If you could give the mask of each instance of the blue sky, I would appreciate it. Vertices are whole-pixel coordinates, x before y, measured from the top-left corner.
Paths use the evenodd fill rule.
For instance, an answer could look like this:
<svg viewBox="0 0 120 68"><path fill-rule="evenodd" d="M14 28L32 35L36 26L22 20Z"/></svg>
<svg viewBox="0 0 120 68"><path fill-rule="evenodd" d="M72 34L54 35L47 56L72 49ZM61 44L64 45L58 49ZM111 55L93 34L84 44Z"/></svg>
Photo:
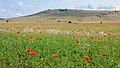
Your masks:
<svg viewBox="0 0 120 68"><path fill-rule="evenodd" d="M22 16L31 14L36 13L40 11L43 11L49 9L86 9L86 10L90 9L97 10L95 9L104 10L102 9L107 10L120 10L120 0L0 0L0 18L8 18Z"/></svg>

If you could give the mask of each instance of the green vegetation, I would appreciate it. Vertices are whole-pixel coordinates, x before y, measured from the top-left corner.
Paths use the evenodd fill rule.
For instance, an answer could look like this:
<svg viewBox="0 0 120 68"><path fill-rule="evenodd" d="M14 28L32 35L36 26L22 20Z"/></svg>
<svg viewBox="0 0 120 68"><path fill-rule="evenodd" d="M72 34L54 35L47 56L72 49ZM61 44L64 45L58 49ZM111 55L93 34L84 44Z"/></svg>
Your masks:
<svg viewBox="0 0 120 68"><path fill-rule="evenodd" d="M120 66L120 45L119 47L120 41L120 24L87 24L76 24L70 23L72 24L64 23L11 23L2 23L1 21L0 26L0 67L3 68L29 68L119 68Z"/></svg>

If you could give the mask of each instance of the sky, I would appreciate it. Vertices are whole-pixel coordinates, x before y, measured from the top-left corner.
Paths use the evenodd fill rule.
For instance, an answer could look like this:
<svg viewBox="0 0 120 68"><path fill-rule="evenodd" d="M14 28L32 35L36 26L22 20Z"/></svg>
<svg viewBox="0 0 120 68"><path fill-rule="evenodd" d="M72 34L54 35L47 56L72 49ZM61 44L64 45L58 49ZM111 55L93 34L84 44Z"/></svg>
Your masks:
<svg viewBox="0 0 120 68"><path fill-rule="evenodd" d="M42 11L49 9L76 9L80 10L78 9L87 10L120 10L120 0L0 0L0 18L9 18L23 16L32 14Z"/></svg>

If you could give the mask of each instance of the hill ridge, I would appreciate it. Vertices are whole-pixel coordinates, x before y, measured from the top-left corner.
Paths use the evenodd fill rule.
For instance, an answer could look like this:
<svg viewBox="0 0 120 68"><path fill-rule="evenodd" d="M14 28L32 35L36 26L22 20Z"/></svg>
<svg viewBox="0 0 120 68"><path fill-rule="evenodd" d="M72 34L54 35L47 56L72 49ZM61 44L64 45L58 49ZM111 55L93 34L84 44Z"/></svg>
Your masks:
<svg viewBox="0 0 120 68"><path fill-rule="evenodd" d="M59 22L64 22L69 20L77 22L84 21L91 21L89 20L93 21L97 21L112 20L119 20L120 18L120 11L112 10L113 11L105 10L107 11L99 10L82 10L68 9L49 9L44 11L43 11L33 14L21 17L11 18L10 21L15 22L15 21L18 22L18 21L21 22L56 22L61 21Z"/></svg>

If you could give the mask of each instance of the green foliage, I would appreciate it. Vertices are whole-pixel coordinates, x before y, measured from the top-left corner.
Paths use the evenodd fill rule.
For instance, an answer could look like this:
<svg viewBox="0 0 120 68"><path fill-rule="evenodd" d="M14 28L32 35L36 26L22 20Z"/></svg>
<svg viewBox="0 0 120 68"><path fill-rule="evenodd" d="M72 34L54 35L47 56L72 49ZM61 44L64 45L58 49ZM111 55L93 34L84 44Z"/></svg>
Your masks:
<svg viewBox="0 0 120 68"><path fill-rule="evenodd" d="M0 29L9 30L5 32L3 31L0 32L0 68L119 68L120 66L120 46L119 48L120 41L119 24L80 24L54 23L8 23L1 23L3 26L0 27ZM31 51L36 52L36 55L32 56L31 57L27 51L26 53L26 49L30 49ZM33 32L23 32L24 29L28 30L33 29ZM85 57L88 56L90 60L87 62L85 61ZM50 57L54 54L58 55L53 59ZM8 29L11 27L15 28L13 29L15 30ZM41 28L41 32L37 32L38 29L40 31ZM104 57L103 54L103 53L105 53ZM101 33L99 32L102 31Z"/></svg>
<svg viewBox="0 0 120 68"><path fill-rule="evenodd" d="M101 36L103 39L104 40L99 40L97 39L99 36L94 36L94 39L90 40L84 39L90 37L86 35L85 35L74 37L74 35L70 35L58 34L59 35L50 34L46 36L46 34L41 35L32 33L32 34L27 33L23 38L23 33L22 33L18 35L14 33L3 33L5 34L0 37L0 58L0 67L5 68L10 66L11 67L15 67L19 68L20 67L24 68L25 67L30 68L49 67L61 68L63 67L68 68L75 67L79 67L86 68L84 67L91 68L104 68L102 67L109 68L118 67L120 58L119 49L119 44L120 38L112 38L112 36L106 37ZM28 48L36 52L36 55L34 56L29 56L29 53L25 52L26 48ZM84 58L85 56L89 56L90 57L90 61L89 62L85 62ZM57 54L57 57L53 59L51 57L52 54ZM29 40L25 40L26 36L27 38L28 36L32 36L32 38ZM76 40L80 40L80 44L76 44ZM18 36L18 41L17 43L16 41L17 39L14 37ZM102 53L106 53L106 56L102 56ZM34 38L35 35L37 38L38 39Z"/></svg>

